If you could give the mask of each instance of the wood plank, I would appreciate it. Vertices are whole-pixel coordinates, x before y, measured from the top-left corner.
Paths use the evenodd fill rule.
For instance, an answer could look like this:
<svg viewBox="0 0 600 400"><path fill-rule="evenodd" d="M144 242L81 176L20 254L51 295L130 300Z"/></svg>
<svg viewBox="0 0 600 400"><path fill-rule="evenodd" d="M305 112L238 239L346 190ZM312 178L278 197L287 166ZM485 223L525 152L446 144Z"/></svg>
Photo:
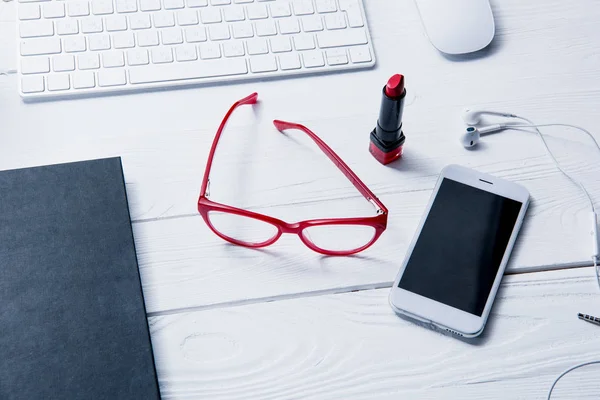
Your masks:
<svg viewBox="0 0 600 400"><path fill-rule="evenodd" d="M396 317L388 306L386 289L248 305L149 318L162 395L169 399L200 398L223 399L283 399L300 398L323 399L499 399L540 399L545 397L550 385L560 372L575 364L600 358L600 328L576 319L577 312L596 313L600 296L590 268L573 270L514 275L505 278L487 327L483 336L469 343L428 330ZM557 388L555 399L575 398L584 399L596 398L600 387L597 378L600 366L593 366L566 377Z"/></svg>
<svg viewBox="0 0 600 400"><path fill-rule="evenodd" d="M179 218L134 224L134 231L147 307L150 312L241 302L259 298L268 298L308 292L350 290L357 287L378 287L391 285L417 226L430 193L428 190L381 196L384 203L390 205L391 212L387 232L369 249L353 257L324 257L306 248L295 235L284 235L276 244L261 250L249 249L228 244L212 233L200 217ZM537 218L538 207L535 203L530 212L534 216L528 219L522 230L509 265L509 272L524 272L539 269L541 261L543 268L557 268L577 265L577 261L584 265L590 265L591 241L581 228L578 241L567 240L563 245L554 245L563 232L568 231L571 223L584 227L589 220L584 208L573 214L553 219L548 212L545 217ZM312 217L343 216L349 210L351 215L370 215L372 206L361 198L351 198L346 200L307 203L298 205L254 209L290 221Z"/></svg>

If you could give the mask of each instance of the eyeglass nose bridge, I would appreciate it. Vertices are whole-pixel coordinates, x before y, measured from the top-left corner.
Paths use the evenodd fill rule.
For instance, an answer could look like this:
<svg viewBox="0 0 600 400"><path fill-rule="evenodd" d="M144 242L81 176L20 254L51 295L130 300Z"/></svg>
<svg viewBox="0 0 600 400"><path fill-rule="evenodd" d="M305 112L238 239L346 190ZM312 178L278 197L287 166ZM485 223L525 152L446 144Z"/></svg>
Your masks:
<svg viewBox="0 0 600 400"><path fill-rule="evenodd" d="M282 233L300 234L300 233L303 229L300 223L284 223L280 224L280 229Z"/></svg>

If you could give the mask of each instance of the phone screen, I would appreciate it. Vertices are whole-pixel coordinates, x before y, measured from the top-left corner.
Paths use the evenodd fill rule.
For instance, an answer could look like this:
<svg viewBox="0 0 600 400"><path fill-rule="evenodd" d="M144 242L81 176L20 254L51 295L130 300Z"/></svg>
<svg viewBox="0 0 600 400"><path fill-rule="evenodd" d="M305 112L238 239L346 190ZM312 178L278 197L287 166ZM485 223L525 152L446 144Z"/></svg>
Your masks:
<svg viewBox="0 0 600 400"><path fill-rule="evenodd" d="M478 316L482 314L523 203L452 180L444 177L438 191L398 286L406 290Z"/></svg>

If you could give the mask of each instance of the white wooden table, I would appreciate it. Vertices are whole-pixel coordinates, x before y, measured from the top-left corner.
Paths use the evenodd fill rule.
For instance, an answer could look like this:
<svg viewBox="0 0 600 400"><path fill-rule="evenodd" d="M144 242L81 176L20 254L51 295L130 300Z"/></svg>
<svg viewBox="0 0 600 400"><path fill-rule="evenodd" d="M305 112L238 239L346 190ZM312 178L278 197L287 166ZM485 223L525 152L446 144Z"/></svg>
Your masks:
<svg viewBox="0 0 600 400"><path fill-rule="evenodd" d="M600 136L600 3L593 0L492 0L498 30L492 45L480 54L457 59L444 57L428 43L412 0L365 0L378 63L375 69L362 72L26 105L17 96L17 76L0 76L0 169L6 169L120 155L123 161L143 284L162 394L166 398L262 399L314 398L319 399L543 399L554 377L573 364L600 358L600 328L576 320L577 312L600 314L600 295L591 269L588 207L582 194L557 172L535 135L511 130L485 138L477 151L465 151L458 142L461 109L470 106L507 111L527 116L538 123L558 122L580 124ZM420 328L396 317L387 304L387 294L441 168L455 162L524 184L534 198L485 333L471 344ZM208 149L221 118L233 101L258 90L261 104L240 109L233 117L219 148L212 181L212 198L289 220L339 216L372 215L372 208L337 170L303 135L279 135L269 122L275 118L304 123L320 135L343 158L390 209L388 229L375 245L356 257L324 257L310 251L290 234L263 251L230 246L211 233L196 212L196 202ZM376 122L382 85L392 73L406 74L408 98L404 121L407 138L404 158L394 166L382 167L368 153L368 135ZM566 129L546 128L550 144L566 169L583 181L600 208L600 157L582 134ZM557 386L556 399L598 398L600 368L591 367L568 376ZM16 68L15 3L0 3L0 69ZM339 96L342 86L351 95Z"/></svg>

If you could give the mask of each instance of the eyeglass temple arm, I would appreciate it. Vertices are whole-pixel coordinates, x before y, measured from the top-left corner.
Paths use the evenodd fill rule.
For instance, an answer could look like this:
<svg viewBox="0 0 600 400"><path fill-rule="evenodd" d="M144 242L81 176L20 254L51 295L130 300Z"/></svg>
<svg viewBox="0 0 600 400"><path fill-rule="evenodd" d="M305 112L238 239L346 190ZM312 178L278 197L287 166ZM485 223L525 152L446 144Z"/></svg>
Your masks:
<svg viewBox="0 0 600 400"><path fill-rule="evenodd" d="M307 134L327 156L340 170L350 181L363 196L376 207L377 210L387 214L388 210L383 204L360 179L336 153L322 140L314 133L306 127L300 124L278 120L274 120L273 123L276 128L281 132L288 129L295 129L300 130Z"/></svg>
<svg viewBox="0 0 600 400"><path fill-rule="evenodd" d="M209 182L209 178L213 160L215 153L219 140L228 120L233 112L236 108L242 105L251 105L257 103L258 93L255 92L242 99L235 102L230 108L224 117L218 129L213 141L209 154L206 166L201 188L200 193L201 196L207 195L207 190Z"/></svg>

